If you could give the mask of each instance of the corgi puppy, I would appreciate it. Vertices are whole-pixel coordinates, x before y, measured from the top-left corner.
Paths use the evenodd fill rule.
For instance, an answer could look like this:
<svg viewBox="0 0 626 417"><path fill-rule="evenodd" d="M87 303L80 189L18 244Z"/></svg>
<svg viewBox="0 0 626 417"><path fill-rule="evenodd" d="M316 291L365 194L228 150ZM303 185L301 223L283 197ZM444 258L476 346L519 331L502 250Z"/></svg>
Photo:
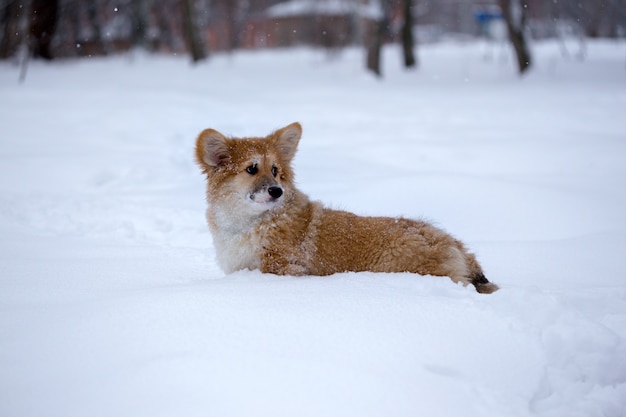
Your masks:
<svg viewBox="0 0 626 417"><path fill-rule="evenodd" d="M427 222L402 218L358 216L349 212L326 208L320 202L312 201L294 186L294 173L291 164L303 131L299 123L293 123L276 131L265 137L241 138L227 137L212 128L202 131L197 138L195 152L196 160L207 178L206 196L209 205L206 214L220 266L227 273L243 269L258 269L265 273L296 276L311 275L328 275L347 271L410 272L422 275L446 276L465 285L472 284L479 293L492 293L499 287L488 281L474 255L468 252L463 243Z"/></svg>

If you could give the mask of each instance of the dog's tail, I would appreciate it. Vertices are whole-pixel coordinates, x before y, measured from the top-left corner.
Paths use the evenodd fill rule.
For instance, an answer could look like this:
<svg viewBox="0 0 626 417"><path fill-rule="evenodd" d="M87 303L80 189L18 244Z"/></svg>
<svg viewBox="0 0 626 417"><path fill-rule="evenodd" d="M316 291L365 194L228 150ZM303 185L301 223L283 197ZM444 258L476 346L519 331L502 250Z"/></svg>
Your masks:
<svg viewBox="0 0 626 417"><path fill-rule="evenodd" d="M470 282L475 286L477 293L487 294L491 294L499 289L498 285L495 284L489 281L482 272L480 272L470 276Z"/></svg>
<svg viewBox="0 0 626 417"><path fill-rule="evenodd" d="M499 289L498 285L491 282L486 278L483 272L481 267L473 254L467 252L466 258L470 272L468 277L470 282L476 289L477 293L487 294L491 294Z"/></svg>

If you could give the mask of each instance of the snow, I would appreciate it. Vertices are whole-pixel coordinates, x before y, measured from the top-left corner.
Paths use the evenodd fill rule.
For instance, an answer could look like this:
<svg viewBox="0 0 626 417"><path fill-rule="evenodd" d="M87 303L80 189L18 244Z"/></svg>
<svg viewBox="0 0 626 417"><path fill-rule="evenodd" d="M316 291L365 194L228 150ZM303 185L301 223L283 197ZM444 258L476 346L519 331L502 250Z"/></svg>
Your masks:
<svg viewBox="0 0 626 417"><path fill-rule="evenodd" d="M368 2L364 4L359 4L351 1L339 0L290 0L267 8L267 15L274 17L281 17L304 16L313 14L318 15L350 15L357 14L362 17L366 17L374 19L380 17L382 13L380 6L377 2Z"/></svg>
<svg viewBox="0 0 626 417"><path fill-rule="evenodd" d="M420 47L420 70L408 73L400 68L400 51L391 47L384 51L384 80L377 80L363 71L363 51L347 49L339 59L327 59L322 51L303 49L222 54L194 67L183 57L150 56L137 51L125 56L30 64L25 84L17 84L19 70L7 61L0 64L2 146L0 153L0 410L2 416L444 416L625 416L626 404L626 215L626 147L624 43L589 41L584 62L563 57L556 42L533 44L534 66L530 74L519 79L509 50L480 43L444 43ZM445 279L404 274L343 273L328 277L283 278L248 270L226 275L218 269L205 219L204 181L193 161L194 137L207 126L236 136L262 135L296 120L305 130L294 164L299 186L314 199L362 214L428 218L466 242L477 254L489 278L503 288L493 295L481 295Z"/></svg>

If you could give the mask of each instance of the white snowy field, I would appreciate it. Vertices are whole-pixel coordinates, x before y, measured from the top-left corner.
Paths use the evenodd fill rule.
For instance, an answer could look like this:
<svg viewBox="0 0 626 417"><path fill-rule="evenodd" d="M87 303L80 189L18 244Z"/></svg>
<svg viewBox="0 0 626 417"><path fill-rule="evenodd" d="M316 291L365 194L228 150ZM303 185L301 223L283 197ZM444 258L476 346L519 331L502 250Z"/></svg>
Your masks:
<svg viewBox="0 0 626 417"><path fill-rule="evenodd" d="M25 84L17 84L18 69L9 62L0 62L0 413L4 417L314 416L499 417L503 416L626 417L626 43L591 42L584 61L563 57L557 43L533 44L534 66L529 75L518 78L508 52L478 43L429 45L419 49L420 69L409 73L400 68L400 52L393 47L385 50L385 78L378 81L362 70L362 50L350 50L331 61L320 51L304 49L217 55L193 68L186 57L156 57L137 52L123 56L48 63L31 62ZM489 279L503 288L493 295L480 295L447 279L403 274L344 273L329 277L278 277L247 270L227 276L218 269L205 219L204 181L193 161L194 137L207 126L237 136L262 135L294 121L302 122L305 132L294 164L300 188L316 200L362 214L428 218L464 241L477 255Z"/></svg>

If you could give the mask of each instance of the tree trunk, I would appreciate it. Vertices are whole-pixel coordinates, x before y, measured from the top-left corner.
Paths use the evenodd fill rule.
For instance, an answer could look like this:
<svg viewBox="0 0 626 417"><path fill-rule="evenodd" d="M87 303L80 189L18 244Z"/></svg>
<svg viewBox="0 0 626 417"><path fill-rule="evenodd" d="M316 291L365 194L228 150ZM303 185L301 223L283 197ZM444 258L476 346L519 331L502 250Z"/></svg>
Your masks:
<svg viewBox="0 0 626 417"><path fill-rule="evenodd" d="M386 35L389 22L389 12L388 8L389 4L384 0L379 0L378 3L380 10L380 15L378 19L367 24L365 41L366 45L367 55L366 65L367 69L373 72L377 77L382 77L381 62L381 51Z"/></svg>
<svg viewBox="0 0 626 417"><path fill-rule="evenodd" d="M195 0L184 0L184 11L185 17L184 21L185 29L189 43L192 59L194 63L207 58L207 56L195 21L194 4Z"/></svg>
<svg viewBox="0 0 626 417"><path fill-rule="evenodd" d="M58 0L33 0L32 5L32 13L30 19L30 33L33 37L33 55L35 58L52 59L52 51L50 51L50 46L57 24L59 5Z"/></svg>
<svg viewBox="0 0 626 417"><path fill-rule="evenodd" d="M522 0L500 0L500 3L505 21L507 26L509 38L514 49L518 63L518 67L520 74L524 73L531 65L531 57L529 52L524 34L524 30L526 17L526 4L522 4Z"/></svg>
<svg viewBox="0 0 626 417"><path fill-rule="evenodd" d="M239 34L238 15L239 1L233 0L225 1L226 9L226 20L228 27L228 45L229 51L233 51L239 48Z"/></svg>
<svg viewBox="0 0 626 417"><path fill-rule="evenodd" d="M88 55L107 55L107 48L103 39L102 32L102 27L101 16L99 15L98 4L94 2L87 2L87 16L93 32L92 37L88 40L90 44ZM45 2L50 0L36 0ZM81 51L84 53L87 51Z"/></svg>
<svg viewBox="0 0 626 417"><path fill-rule="evenodd" d="M403 0L403 8L404 20L401 32L403 49L404 65L407 68L414 68L417 64L414 52L414 46L413 25L414 21L412 11L412 0Z"/></svg>
<svg viewBox="0 0 626 417"><path fill-rule="evenodd" d="M382 20L368 24L367 35L367 60L366 65L368 70L372 71L376 76L380 77L382 76L381 65L380 60L381 62L382 35L384 22Z"/></svg>
<svg viewBox="0 0 626 417"><path fill-rule="evenodd" d="M147 36L148 28L149 9L146 0L136 0L130 3L132 7L130 12L131 30L130 41L131 45L140 46L145 48L152 52L153 50L153 45L149 44Z"/></svg>
<svg viewBox="0 0 626 417"><path fill-rule="evenodd" d="M0 42L0 59L4 59L14 55L17 51L19 46L22 42L22 38L28 35L26 31L22 30L21 24L27 12L22 2L15 0L11 0L2 4L3 7L1 19L2 25L3 35Z"/></svg>

